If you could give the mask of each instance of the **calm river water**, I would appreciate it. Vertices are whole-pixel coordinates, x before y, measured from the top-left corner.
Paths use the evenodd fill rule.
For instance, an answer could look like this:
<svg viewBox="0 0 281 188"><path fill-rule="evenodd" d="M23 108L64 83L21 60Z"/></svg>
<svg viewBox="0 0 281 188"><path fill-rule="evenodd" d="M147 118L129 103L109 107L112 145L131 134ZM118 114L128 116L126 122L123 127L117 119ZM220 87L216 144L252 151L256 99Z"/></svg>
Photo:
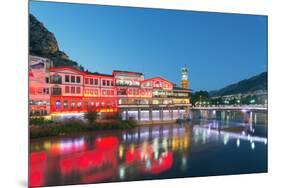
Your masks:
<svg viewBox="0 0 281 188"><path fill-rule="evenodd" d="M255 116L263 116L264 121L235 121L231 119L223 120L219 118L213 119L204 118L195 120L185 124L173 124L146 126L139 127L132 130L120 131L109 131L97 132L72 136L58 137L31 140L30 147L30 186L43 186L105 182L155 179L184 177L207 176L231 174L252 173L267 172L267 129L266 114L258 115Z"/></svg>

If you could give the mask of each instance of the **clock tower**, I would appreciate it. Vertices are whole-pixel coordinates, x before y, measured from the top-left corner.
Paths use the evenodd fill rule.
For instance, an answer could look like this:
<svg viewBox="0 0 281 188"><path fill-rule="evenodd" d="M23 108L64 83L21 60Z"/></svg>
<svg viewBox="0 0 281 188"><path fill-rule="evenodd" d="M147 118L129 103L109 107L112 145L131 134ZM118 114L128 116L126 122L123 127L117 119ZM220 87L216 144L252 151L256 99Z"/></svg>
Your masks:
<svg viewBox="0 0 281 188"><path fill-rule="evenodd" d="M188 73L188 71L186 67L186 64L181 70L181 87L185 89L189 89Z"/></svg>

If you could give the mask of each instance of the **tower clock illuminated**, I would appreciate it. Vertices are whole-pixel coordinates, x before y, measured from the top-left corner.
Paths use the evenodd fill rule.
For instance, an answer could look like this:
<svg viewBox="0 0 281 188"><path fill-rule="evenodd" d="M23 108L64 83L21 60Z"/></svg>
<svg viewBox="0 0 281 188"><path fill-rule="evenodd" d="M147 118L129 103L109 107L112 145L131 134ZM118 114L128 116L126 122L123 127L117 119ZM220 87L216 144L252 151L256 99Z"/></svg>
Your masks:
<svg viewBox="0 0 281 188"><path fill-rule="evenodd" d="M186 67L186 66L182 68L181 71L181 87L185 89L188 89L189 87L188 75L188 71Z"/></svg>
<svg viewBox="0 0 281 188"><path fill-rule="evenodd" d="M183 67L181 71L182 73L182 80L188 80L188 74L187 69L185 66L184 69Z"/></svg>

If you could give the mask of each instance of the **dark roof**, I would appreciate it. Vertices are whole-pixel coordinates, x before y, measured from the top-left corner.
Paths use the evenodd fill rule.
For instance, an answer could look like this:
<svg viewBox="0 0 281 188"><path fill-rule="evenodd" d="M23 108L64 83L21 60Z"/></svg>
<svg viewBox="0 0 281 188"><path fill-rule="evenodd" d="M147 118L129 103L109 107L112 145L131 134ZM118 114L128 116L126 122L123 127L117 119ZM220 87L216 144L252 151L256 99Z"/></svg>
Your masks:
<svg viewBox="0 0 281 188"><path fill-rule="evenodd" d="M95 75L106 76L113 77L113 75L109 74L105 74L97 72L84 72L87 74L91 75Z"/></svg>
<svg viewBox="0 0 281 188"><path fill-rule="evenodd" d="M191 89L185 89L181 87L175 86L174 85L173 90L182 90L190 92L193 90Z"/></svg>

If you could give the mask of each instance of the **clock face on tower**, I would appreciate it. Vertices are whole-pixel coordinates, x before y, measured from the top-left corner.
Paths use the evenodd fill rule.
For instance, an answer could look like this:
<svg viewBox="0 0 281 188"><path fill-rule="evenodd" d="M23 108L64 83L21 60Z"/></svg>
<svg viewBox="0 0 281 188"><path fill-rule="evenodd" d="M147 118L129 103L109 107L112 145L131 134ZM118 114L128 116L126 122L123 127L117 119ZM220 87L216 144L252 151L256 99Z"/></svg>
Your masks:
<svg viewBox="0 0 281 188"><path fill-rule="evenodd" d="M188 68L182 68L182 80L188 80L187 69Z"/></svg>

